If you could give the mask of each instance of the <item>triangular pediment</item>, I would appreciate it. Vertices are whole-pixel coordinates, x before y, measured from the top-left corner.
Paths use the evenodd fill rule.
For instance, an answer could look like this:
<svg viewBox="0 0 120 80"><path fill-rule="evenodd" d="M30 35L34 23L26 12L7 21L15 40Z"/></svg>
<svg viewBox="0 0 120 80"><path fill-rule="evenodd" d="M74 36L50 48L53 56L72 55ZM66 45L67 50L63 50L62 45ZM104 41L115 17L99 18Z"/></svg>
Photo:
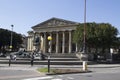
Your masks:
<svg viewBox="0 0 120 80"><path fill-rule="evenodd" d="M62 26L71 25L75 25L79 24L79 23L67 20L56 18L52 18L50 19L45 21L32 27L32 28L45 27L53 27Z"/></svg>

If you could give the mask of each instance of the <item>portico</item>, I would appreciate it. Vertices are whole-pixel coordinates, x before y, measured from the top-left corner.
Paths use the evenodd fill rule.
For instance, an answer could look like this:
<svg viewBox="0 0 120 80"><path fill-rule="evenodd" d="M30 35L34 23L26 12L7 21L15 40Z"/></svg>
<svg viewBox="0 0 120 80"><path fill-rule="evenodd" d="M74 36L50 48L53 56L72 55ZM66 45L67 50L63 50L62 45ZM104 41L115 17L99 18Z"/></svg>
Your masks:
<svg viewBox="0 0 120 80"><path fill-rule="evenodd" d="M72 36L73 36L72 34L76 28L79 23L70 21L57 18L52 18L48 20L32 27L33 31L32 35L33 34L35 36L36 36L35 34L39 35L40 41L40 48L43 53L48 53L48 47L49 49L48 44L49 46L47 38L49 36L53 37L52 38L52 40L50 45L51 49L51 53L63 53L61 54L68 53L72 53L72 52L77 50L77 46L73 46L74 44L72 42ZM32 45L31 44L29 45L28 43L28 47ZM31 34L29 33L28 33L29 35ZM74 47L76 48L73 48Z"/></svg>

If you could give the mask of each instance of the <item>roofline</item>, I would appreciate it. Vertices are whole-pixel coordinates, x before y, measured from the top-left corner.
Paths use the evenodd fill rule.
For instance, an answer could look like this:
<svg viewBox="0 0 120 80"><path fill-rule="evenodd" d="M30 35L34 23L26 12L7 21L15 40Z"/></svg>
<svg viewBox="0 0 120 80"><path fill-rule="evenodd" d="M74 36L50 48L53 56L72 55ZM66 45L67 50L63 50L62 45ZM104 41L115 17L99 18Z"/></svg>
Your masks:
<svg viewBox="0 0 120 80"><path fill-rule="evenodd" d="M33 29L39 25L43 24L53 19L58 19L59 20L71 22L76 24L75 25L81 24L80 23L68 20L58 18L52 17L54 18L51 18L38 24L34 26L30 27Z"/></svg>

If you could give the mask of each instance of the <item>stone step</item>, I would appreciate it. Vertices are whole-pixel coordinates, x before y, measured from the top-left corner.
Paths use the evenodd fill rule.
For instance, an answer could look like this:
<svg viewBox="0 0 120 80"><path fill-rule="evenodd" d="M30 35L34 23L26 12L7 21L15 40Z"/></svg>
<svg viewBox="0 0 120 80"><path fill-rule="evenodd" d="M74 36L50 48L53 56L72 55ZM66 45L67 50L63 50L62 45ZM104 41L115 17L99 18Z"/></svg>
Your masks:
<svg viewBox="0 0 120 80"><path fill-rule="evenodd" d="M45 54L48 56L50 55L50 59L51 65L76 65L81 64L82 60L81 62L80 59L77 58L75 54ZM31 63L31 58L17 58L16 61L12 60L12 64L26 64L30 65ZM46 56L46 60L34 59L34 64L37 65L47 65L48 63L47 57ZM3 64L9 64L9 59L7 58L0 58L0 63Z"/></svg>
<svg viewBox="0 0 120 80"><path fill-rule="evenodd" d="M49 58L53 61L79 61L81 59L75 58L55 58L51 57ZM30 61L32 59L30 58L16 58L16 60L26 61ZM0 58L0 60L10 60L7 58ZM42 59L37 59L39 58L35 59L37 58L33 59L36 61L40 61ZM46 59L47 59L47 58L46 57Z"/></svg>
<svg viewBox="0 0 120 80"><path fill-rule="evenodd" d="M50 53L52 54L46 53L45 55L49 56L49 55L53 58L77 58L76 54L74 53L68 54L70 53L63 53L65 54L59 53Z"/></svg>
<svg viewBox="0 0 120 80"><path fill-rule="evenodd" d="M82 65L82 61L50 61L50 65ZM22 61L18 60L20 61L11 61L11 65L14 64L22 64L31 65L31 61ZM34 65L48 65L48 61L46 60L42 60L44 61L34 61ZM9 66L9 60L0 60L0 64L8 64ZM88 61L88 64L93 64L93 62Z"/></svg>

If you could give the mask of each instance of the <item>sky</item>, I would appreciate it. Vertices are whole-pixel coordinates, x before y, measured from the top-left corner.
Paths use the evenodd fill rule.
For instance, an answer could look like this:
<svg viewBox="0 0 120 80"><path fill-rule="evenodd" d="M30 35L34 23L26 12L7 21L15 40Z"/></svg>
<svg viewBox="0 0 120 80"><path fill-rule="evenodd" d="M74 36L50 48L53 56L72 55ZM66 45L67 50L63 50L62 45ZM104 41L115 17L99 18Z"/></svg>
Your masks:
<svg viewBox="0 0 120 80"><path fill-rule="evenodd" d="M84 0L0 0L0 28L11 30L11 25L14 25L13 30L14 32L26 35L28 35L27 32L31 30L33 29L31 27L35 25L45 21L53 17L59 18L72 21L83 23L84 21ZM120 0L86 0L86 22L106 23L110 23L112 26L116 27L119 31L120 33Z"/></svg>

